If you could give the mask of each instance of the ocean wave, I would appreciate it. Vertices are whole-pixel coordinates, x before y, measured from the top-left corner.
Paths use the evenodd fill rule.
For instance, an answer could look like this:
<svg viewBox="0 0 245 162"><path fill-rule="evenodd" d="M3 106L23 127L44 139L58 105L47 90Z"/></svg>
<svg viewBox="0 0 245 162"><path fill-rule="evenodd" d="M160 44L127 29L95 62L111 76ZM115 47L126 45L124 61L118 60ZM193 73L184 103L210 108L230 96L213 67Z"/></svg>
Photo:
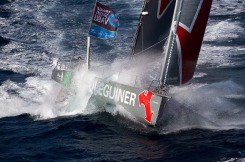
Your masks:
<svg viewBox="0 0 245 162"><path fill-rule="evenodd" d="M10 43L11 42L10 39L4 38L1 36L0 37L0 46L4 46Z"/></svg>

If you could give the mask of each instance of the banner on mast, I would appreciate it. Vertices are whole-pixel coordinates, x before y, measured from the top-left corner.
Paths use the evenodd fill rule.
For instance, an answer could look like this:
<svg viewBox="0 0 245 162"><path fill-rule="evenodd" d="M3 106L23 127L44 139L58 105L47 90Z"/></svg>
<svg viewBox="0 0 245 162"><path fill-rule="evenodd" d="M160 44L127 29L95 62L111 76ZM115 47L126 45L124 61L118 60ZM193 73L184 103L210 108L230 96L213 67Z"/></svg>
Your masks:
<svg viewBox="0 0 245 162"><path fill-rule="evenodd" d="M115 11L108 7L98 2L96 2L96 4L92 20L91 26L89 31L89 35L101 38L114 38L116 37L117 29L119 25L119 22L118 17L115 12Z"/></svg>

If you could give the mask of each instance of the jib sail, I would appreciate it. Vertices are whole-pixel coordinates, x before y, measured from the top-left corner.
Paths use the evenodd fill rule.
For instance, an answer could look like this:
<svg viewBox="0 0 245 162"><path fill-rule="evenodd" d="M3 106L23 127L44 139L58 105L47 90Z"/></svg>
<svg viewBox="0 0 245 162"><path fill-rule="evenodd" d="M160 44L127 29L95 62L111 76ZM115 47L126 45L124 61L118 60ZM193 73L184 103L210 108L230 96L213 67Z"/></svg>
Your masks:
<svg viewBox="0 0 245 162"><path fill-rule="evenodd" d="M210 11L212 0L177 0L176 3L175 8L170 34L168 40L167 48L163 62L164 64L162 72L161 79L162 84L171 85L180 85L188 82L193 76L196 66L204 34Z"/></svg>

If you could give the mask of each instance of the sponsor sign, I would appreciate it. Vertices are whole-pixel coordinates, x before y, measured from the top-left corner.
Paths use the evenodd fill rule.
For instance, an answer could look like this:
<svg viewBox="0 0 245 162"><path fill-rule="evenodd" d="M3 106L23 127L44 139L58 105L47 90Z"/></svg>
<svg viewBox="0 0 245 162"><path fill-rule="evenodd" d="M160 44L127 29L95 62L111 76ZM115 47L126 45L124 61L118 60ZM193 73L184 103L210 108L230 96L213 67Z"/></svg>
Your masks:
<svg viewBox="0 0 245 162"><path fill-rule="evenodd" d="M156 124L156 122L161 103L162 98L160 96L156 96L150 91L146 91L142 89L114 82L105 82L102 80L95 80L93 84L91 84L90 90L92 91L93 95L97 97L99 102L100 106L102 106L107 103L113 103L118 104L122 106L140 121L145 122L149 124Z"/></svg>

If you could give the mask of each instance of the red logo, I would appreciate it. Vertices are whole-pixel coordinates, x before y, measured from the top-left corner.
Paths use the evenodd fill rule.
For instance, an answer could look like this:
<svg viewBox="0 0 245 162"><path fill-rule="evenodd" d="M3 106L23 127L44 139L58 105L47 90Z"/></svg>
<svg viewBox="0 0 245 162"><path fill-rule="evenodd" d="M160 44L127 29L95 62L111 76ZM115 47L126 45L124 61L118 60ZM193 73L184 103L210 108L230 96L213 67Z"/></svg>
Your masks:
<svg viewBox="0 0 245 162"><path fill-rule="evenodd" d="M159 0L158 9L158 13L157 17L160 19L166 10L169 6L172 1L173 0Z"/></svg>
<svg viewBox="0 0 245 162"><path fill-rule="evenodd" d="M154 96L153 92L150 91L146 92L148 91L143 91L140 95L139 93L138 99L139 97L139 107L142 103L144 105L145 109L145 116L146 114L145 120L149 122L153 121L152 120L153 113L151 109L151 102L152 96Z"/></svg>

